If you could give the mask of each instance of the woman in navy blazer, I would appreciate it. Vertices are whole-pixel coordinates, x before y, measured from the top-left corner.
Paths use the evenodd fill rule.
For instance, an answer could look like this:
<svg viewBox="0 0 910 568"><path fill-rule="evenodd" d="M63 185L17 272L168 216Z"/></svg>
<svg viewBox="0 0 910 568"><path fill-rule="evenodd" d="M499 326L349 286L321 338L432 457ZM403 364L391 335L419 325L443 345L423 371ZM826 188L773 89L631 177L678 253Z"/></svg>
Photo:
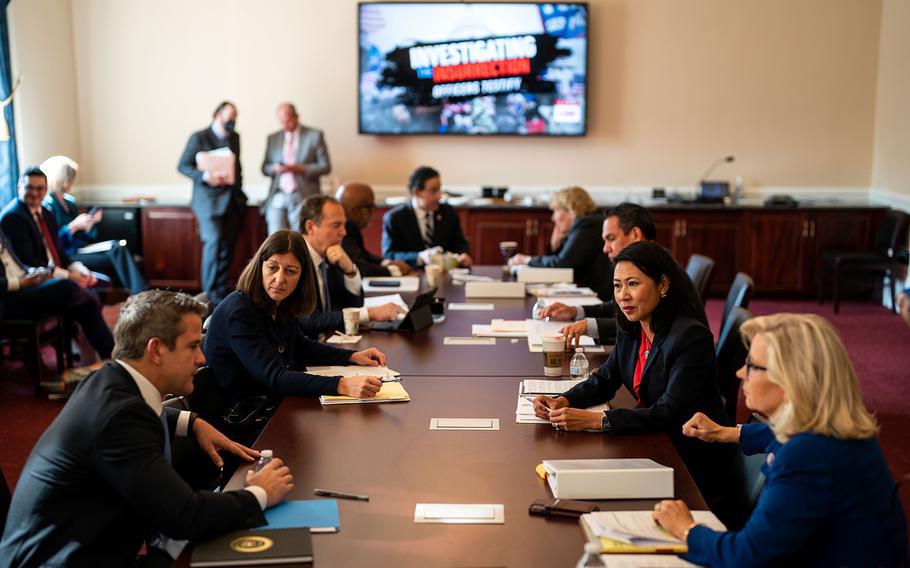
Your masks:
<svg viewBox="0 0 910 568"><path fill-rule="evenodd" d="M580 187L568 187L560 190L555 194L550 204L553 213L551 218L554 226L550 241L550 247L553 254L540 256L516 255L509 260L509 265L527 265L533 267L551 267L572 268L574 272L574 282L579 285L592 288L603 301L612 297L611 264L608 256L603 253L604 243L602 236L603 217L597 213L597 206L586 191Z"/></svg>
<svg viewBox="0 0 910 568"><path fill-rule="evenodd" d="M204 351L208 365L212 367L224 401L229 407L251 395L267 395L271 401L277 402L285 395L315 396L336 394L364 398L374 397L381 387L380 377L358 376L345 378L316 376L305 372L306 365L385 365L386 356L374 348L357 352L319 343L306 337L296 324L297 316L309 313L315 304L316 292L308 250L300 233L287 230L279 230L268 237L242 272L235 291L219 304L208 322L204 345Z"/></svg>
<svg viewBox="0 0 910 568"><path fill-rule="evenodd" d="M684 425L684 434L710 442L739 442L743 454L768 453L762 469L766 480L755 509L742 531L717 532L695 523L683 501L663 501L655 506L654 517L666 530L688 543L687 560L710 566L906 566L908 561L907 526L891 474L875 436L879 428L874 417L864 407L857 377L842 343L832 325L820 316L805 314L781 314L753 319L743 325L742 334L750 346L745 366L739 372L748 407L768 417L771 424L746 424L738 428L722 427L700 412Z"/></svg>
<svg viewBox="0 0 910 568"><path fill-rule="evenodd" d="M617 342L608 360L586 380L556 398L538 397L535 401L536 416L549 420L560 431L600 430L609 434L667 432L709 505L725 521L736 527L742 522L741 503L736 496L736 448L733 444L712 445L681 435L681 425L697 410L721 424L731 424L725 414L717 382L713 335L700 320L700 302L691 288L681 284L686 276L667 251L655 243L643 241L629 245L617 255L613 281L618 329ZM605 412L594 412L583 409L611 400L623 384L639 402L634 409L614 408Z"/></svg>

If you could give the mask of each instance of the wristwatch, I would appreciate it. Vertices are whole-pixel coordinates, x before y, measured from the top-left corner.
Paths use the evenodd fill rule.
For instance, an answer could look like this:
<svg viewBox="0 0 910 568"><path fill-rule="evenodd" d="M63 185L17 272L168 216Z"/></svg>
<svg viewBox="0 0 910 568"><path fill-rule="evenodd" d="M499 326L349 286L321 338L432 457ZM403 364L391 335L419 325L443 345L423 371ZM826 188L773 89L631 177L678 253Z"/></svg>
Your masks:
<svg viewBox="0 0 910 568"><path fill-rule="evenodd" d="M601 423L601 428L604 433L612 433L613 428L609 420L608 415L606 411L604 411Z"/></svg>

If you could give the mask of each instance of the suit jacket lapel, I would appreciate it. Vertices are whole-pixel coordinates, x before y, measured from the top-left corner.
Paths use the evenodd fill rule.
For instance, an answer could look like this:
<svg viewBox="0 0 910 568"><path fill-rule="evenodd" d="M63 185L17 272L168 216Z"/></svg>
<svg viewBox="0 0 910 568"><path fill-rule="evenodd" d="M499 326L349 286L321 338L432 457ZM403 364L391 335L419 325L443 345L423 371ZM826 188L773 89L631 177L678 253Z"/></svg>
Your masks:
<svg viewBox="0 0 910 568"><path fill-rule="evenodd" d="M653 341L642 373L640 391L639 389L640 394L645 392L645 386L649 378L649 372L652 366L653 361L659 356L660 349L667 337L667 335L660 335L662 336L655 337Z"/></svg>
<svg viewBox="0 0 910 568"><path fill-rule="evenodd" d="M417 212L410 201L407 206L411 214L408 217L408 223L413 226L407 230L408 234L416 235L418 249L422 251L425 247L423 241L423 237L417 217ZM435 239L435 232L434 234L434 241Z"/></svg>

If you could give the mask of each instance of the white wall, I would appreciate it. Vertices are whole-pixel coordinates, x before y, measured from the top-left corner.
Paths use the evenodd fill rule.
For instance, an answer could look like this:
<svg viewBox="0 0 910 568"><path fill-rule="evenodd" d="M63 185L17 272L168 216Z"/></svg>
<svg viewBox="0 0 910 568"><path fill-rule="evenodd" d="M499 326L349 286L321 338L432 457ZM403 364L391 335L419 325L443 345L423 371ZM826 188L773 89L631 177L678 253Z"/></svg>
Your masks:
<svg viewBox="0 0 910 568"><path fill-rule="evenodd" d="M718 177L744 176L748 187L818 188L828 194L869 188L872 172L881 0L592 0L591 15L589 136L576 139L489 139L359 136L356 131L356 2L352 0L195 0L191 2L123 0L71 0L70 33L64 29L70 1L17 0L12 3L11 27L27 32L15 35L15 69L26 74L20 125L23 161L37 161L52 153L70 153L82 163L79 183L110 194L157 192L169 199L189 199L189 183L174 170L188 133L207 124L213 107L225 97L238 103L246 184L257 194L266 181L258 172L266 134L275 129L274 108L284 98L297 103L303 122L325 129L336 178L358 178L380 186L401 187L409 171L424 162L439 168L448 186L500 185L554 187L571 183L597 187L690 186L714 158L733 152L738 161L717 172ZM44 120L45 113L71 108L74 92L77 106L71 124ZM34 20L48 17L49 6L62 7L51 15L53 34L39 34ZM52 82L44 75L56 75L63 86L35 95L39 82Z"/></svg>

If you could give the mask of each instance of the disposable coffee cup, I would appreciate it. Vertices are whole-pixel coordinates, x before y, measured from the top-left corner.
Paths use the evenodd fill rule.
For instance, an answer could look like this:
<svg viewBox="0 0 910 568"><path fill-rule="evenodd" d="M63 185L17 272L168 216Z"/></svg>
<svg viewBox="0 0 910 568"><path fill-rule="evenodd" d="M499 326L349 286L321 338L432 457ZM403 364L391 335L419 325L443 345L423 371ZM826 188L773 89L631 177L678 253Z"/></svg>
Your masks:
<svg viewBox="0 0 910 568"><path fill-rule="evenodd" d="M542 337L542 346L544 362L544 376L555 377L561 376L565 357L565 336L562 334L546 335Z"/></svg>
<svg viewBox="0 0 910 568"><path fill-rule="evenodd" d="M443 267L438 264L430 264L425 266L425 273L427 285L429 287L438 287L440 283L442 272L443 274Z"/></svg>
<svg viewBox="0 0 910 568"><path fill-rule="evenodd" d="M360 308L356 307L351 307L342 309L343 314L344 328L345 335L356 335L358 331L360 315Z"/></svg>

